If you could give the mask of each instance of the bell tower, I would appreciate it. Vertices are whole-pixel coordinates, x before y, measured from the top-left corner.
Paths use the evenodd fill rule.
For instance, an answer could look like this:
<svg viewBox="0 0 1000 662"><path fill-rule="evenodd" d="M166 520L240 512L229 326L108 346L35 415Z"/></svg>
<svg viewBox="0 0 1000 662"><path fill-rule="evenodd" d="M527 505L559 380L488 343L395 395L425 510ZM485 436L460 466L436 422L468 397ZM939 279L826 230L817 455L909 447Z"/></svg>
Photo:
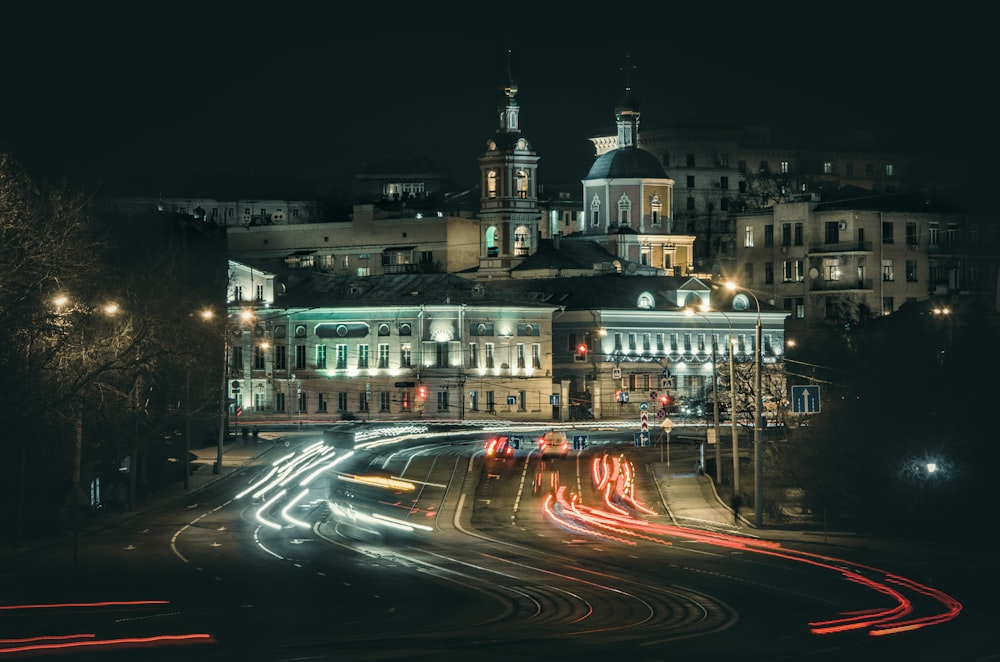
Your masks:
<svg viewBox="0 0 1000 662"><path fill-rule="evenodd" d="M493 137L487 141L486 151L479 157L481 175L480 226L480 275L487 278L509 276L511 269L537 250L540 213L537 206L538 168L539 158L521 132L519 124L519 107L516 97L519 88L511 76L508 51L507 82L503 88L504 104L499 107L499 125Z"/></svg>

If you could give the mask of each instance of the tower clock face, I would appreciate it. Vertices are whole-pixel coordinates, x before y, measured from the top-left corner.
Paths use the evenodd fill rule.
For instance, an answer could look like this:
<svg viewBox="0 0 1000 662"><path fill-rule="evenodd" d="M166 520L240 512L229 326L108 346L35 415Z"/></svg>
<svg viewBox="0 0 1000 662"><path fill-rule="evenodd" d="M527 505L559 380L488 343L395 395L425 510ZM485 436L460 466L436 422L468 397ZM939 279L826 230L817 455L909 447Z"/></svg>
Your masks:
<svg viewBox="0 0 1000 662"><path fill-rule="evenodd" d="M522 138L518 140L517 144L517 148L521 150L527 149L526 148L526 143L525 139Z"/></svg>
<svg viewBox="0 0 1000 662"><path fill-rule="evenodd" d="M495 141L490 140L488 143L488 148L491 152L492 151L496 150L496 145Z"/></svg>

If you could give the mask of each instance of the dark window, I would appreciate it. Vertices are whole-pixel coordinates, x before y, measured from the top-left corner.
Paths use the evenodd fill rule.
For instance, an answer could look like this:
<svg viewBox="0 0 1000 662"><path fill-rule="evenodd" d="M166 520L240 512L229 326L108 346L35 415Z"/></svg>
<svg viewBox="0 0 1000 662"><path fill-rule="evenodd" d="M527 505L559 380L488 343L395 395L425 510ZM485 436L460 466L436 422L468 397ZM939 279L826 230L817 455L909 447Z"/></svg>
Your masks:
<svg viewBox="0 0 1000 662"><path fill-rule="evenodd" d="M825 243L831 244L839 242L839 221L827 221L825 224Z"/></svg>
<svg viewBox="0 0 1000 662"><path fill-rule="evenodd" d="M893 223L885 221L882 224L882 239L883 243L888 244L894 243L893 238L894 232Z"/></svg>

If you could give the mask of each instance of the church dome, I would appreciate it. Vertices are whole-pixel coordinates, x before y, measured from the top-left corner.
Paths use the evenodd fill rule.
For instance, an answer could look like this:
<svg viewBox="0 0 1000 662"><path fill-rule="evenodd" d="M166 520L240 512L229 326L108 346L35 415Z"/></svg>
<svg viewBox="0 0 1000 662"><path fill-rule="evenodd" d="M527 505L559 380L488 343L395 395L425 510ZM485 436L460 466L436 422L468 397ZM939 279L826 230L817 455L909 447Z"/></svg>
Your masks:
<svg viewBox="0 0 1000 662"><path fill-rule="evenodd" d="M659 161L653 154L645 150L633 147L616 149L598 156L584 180L607 179L666 179L667 175Z"/></svg>

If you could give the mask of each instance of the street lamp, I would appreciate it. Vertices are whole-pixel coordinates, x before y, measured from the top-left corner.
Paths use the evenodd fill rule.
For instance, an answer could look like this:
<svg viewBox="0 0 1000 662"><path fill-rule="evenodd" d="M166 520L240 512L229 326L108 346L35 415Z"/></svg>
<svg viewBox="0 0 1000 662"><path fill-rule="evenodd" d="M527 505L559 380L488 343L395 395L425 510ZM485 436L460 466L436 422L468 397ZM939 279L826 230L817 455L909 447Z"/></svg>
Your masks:
<svg viewBox="0 0 1000 662"><path fill-rule="evenodd" d="M763 491L761 421L762 398L761 387L762 380L761 369L761 348L762 338L760 302L753 292L732 282L726 282L726 288L732 290L740 290L752 297L756 305L757 315L755 329L754 354L755 370L754 419L754 464L755 510L755 526L761 529L763 518Z"/></svg>

